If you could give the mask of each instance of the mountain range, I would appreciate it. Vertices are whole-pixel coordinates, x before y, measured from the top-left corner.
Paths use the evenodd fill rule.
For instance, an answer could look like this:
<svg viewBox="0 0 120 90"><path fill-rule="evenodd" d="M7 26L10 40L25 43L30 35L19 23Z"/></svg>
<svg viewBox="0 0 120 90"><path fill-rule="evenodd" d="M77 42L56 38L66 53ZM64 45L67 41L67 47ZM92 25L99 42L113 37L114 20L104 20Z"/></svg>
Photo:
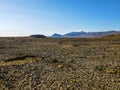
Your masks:
<svg viewBox="0 0 120 90"><path fill-rule="evenodd" d="M112 31L98 32L88 32L83 31L79 32L73 32L67 33L63 35L59 34L56 33L51 36L53 38L77 38L84 37L82 38L93 37L99 37L103 36L114 35L120 33L120 31Z"/></svg>

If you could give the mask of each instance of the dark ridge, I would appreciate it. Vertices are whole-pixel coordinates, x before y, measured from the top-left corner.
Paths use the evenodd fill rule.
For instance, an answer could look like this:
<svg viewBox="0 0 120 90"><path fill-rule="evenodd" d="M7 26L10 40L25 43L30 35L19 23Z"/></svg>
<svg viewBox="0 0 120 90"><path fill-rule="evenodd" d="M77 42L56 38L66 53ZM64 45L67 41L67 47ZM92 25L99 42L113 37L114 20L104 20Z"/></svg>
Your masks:
<svg viewBox="0 0 120 90"><path fill-rule="evenodd" d="M6 60L4 61L6 62L19 60L25 59L29 57L34 58L37 56L28 55L24 55L26 56L20 56Z"/></svg>
<svg viewBox="0 0 120 90"><path fill-rule="evenodd" d="M39 35L35 34L37 35L30 35L30 37L37 38L48 38L44 35L38 34Z"/></svg>

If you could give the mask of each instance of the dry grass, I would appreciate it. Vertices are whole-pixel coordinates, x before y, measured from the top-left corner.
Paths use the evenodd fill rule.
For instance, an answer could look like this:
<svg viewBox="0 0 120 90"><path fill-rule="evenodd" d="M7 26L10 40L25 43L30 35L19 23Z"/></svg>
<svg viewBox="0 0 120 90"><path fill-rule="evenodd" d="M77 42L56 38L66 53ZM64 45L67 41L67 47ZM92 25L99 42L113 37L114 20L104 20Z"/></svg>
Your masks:
<svg viewBox="0 0 120 90"><path fill-rule="evenodd" d="M41 59L40 58L34 57L28 57L24 59L17 59L6 61L2 60L1 62L0 60L0 66L4 66L17 65L21 65L29 63L32 63L37 61Z"/></svg>
<svg viewBox="0 0 120 90"><path fill-rule="evenodd" d="M105 72L107 74L120 74L120 68L116 69L105 69L104 73Z"/></svg>
<svg viewBox="0 0 120 90"><path fill-rule="evenodd" d="M5 84L4 80L0 79L0 86L4 86Z"/></svg>
<svg viewBox="0 0 120 90"><path fill-rule="evenodd" d="M42 38L38 39L34 38L0 38L0 90L119 90L120 88L120 41L119 36L108 36L110 37L98 38L91 38L83 39L85 38L80 39L76 38L63 39L59 38L60 39L48 38Z"/></svg>

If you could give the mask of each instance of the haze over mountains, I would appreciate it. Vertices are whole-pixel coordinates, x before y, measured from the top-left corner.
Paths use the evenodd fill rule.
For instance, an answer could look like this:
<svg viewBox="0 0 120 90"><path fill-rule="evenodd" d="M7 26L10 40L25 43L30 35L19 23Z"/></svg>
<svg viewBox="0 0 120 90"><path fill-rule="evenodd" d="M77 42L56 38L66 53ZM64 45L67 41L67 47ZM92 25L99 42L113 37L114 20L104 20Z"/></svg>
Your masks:
<svg viewBox="0 0 120 90"><path fill-rule="evenodd" d="M87 37L85 38L90 37L98 37L103 36L112 35L120 33L120 31L112 31L98 32L88 32L83 31L79 32L73 32L67 33L63 35L59 34L56 33L51 36L51 37L56 38L70 38L79 37L77 38L82 37Z"/></svg>

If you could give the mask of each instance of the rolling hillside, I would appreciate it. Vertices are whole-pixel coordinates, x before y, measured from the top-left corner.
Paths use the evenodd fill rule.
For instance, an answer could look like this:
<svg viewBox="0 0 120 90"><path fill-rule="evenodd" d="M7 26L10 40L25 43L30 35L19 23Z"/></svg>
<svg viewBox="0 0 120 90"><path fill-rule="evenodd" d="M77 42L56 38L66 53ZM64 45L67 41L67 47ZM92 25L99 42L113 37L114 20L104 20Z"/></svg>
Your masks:
<svg viewBox="0 0 120 90"><path fill-rule="evenodd" d="M115 39L120 40L120 32L119 34L106 36L105 36L101 38L108 39Z"/></svg>

